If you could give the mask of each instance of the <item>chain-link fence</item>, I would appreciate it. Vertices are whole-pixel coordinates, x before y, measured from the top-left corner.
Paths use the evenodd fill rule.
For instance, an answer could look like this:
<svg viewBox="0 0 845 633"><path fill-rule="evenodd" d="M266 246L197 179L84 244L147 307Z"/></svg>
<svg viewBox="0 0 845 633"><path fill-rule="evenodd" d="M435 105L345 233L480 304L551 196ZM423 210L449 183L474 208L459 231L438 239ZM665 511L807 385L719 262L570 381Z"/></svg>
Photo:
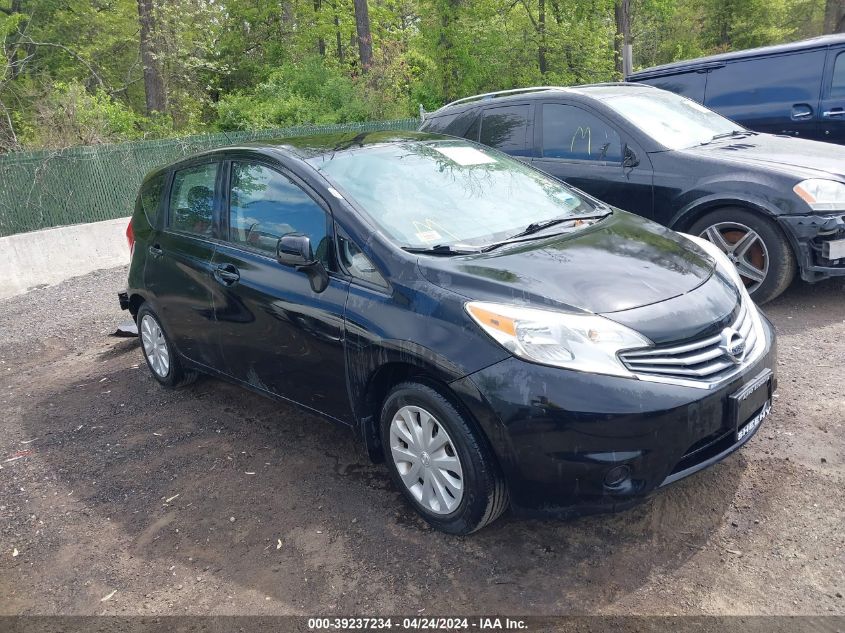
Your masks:
<svg viewBox="0 0 845 633"><path fill-rule="evenodd" d="M23 152L0 155L0 237L50 227L111 219L131 215L138 188L144 176L152 169L196 152L230 144L292 136L300 136L334 132L357 132L381 130L415 130L420 123L416 118L395 121L300 127L196 136L173 139L131 142L113 145L75 147L62 150Z"/></svg>

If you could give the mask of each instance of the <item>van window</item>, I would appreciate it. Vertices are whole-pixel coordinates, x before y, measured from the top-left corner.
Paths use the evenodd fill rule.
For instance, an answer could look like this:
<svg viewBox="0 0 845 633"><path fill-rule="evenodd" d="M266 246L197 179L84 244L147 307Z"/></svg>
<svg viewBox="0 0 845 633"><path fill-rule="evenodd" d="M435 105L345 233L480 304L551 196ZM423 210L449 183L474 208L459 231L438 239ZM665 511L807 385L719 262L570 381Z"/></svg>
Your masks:
<svg viewBox="0 0 845 633"><path fill-rule="evenodd" d="M834 64L831 84L829 93L829 97L836 98L845 97L845 52L841 52L836 56Z"/></svg>
<svg viewBox="0 0 845 633"><path fill-rule="evenodd" d="M694 100L703 103L705 98L705 89L707 73L703 72L690 72L686 73L676 74L644 80L644 82L659 88L670 91Z"/></svg>
<svg viewBox="0 0 845 633"><path fill-rule="evenodd" d="M545 103L542 109L542 157L547 158L559 158L578 160L621 162L622 156L621 140L617 132L601 119L589 112L573 105L555 104Z"/></svg>
<svg viewBox="0 0 845 633"><path fill-rule="evenodd" d="M327 215L321 206L296 184L282 174L260 164L237 162L232 164L230 204L230 241L275 256L277 241L283 235L296 232L308 236L315 256L328 265L329 259Z"/></svg>
<svg viewBox="0 0 845 633"><path fill-rule="evenodd" d="M481 126L480 143L496 148L513 155L529 155L530 153L526 148L526 135L530 110L530 105L515 105L488 109L484 111Z"/></svg>
<svg viewBox="0 0 845 633"><path fill-rule="evenodd" d="M165 182L165 174L163 173L149 179L143 184L138 196L136 203L136 211L142 211L151 227L157 227L158 213Z"/></svg>
<svg viewBox="0 0 845 633"><path fill-rule="evenodd" d="M169 212L169 224L172 229L203 236L211 236L213 228L213 201L219 163L209 163L202 165L175 171L171 193Z"/></svg>
<svg viewBox="0 0 845 633"><path fill-rule="evenodd" d="M747 121L749 116L731 116L735 114L742 115L749 111L749 106L767 106L768 114L789 112L794 104L803 103L816 104L819 97L822 71L826 53L822 50L746 59L727 63L724 67L711 70L707 80L706 93L706 105L729 117Z"/></svg>

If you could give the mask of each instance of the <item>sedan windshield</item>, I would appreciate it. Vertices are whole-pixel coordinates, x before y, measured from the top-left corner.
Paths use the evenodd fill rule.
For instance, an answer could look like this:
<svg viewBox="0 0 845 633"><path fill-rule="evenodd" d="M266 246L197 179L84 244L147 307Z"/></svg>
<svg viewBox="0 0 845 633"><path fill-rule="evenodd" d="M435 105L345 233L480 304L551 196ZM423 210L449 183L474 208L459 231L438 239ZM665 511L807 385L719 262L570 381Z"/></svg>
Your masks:
<svg viewBox="0 0 845 633"><path fill-rule="evenodd" d="M564 185L499 152L456 140L452 141L409 141L370 146L312 158L309 162L353 198L382 230L403 247L418 249L454 247L456 251L461 245L479 247L523 233L530 226L556 219L600 215L607 212L575 194Z"/></svg>
<svg viewBox="0 0 845 633"><path fill-rule="evenodd" d="M669 149L681 149L691 147L712 141L716 137L726 137L736 133L747 132L742 127L694 101L669 92L654 90L609 98L604 101L607 105L655 140Z"/></svg>

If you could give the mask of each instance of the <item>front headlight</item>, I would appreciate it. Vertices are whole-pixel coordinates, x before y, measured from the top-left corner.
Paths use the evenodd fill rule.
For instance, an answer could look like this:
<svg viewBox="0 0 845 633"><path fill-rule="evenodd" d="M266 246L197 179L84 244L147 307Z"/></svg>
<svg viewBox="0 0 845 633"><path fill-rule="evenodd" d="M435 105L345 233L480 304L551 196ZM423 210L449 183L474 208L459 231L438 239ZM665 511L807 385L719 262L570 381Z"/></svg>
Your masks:
<svg viewBox="0 0 845 633"><path fill-rule="evenodd" d="M632 375L616 357L620 350L653 346L652 342L637 332L606 318L595 315L573 314L511 305L481 302L470 302L465 306L468 313L482 329L515 356L541 364L594 373L631 377Z"/></svg>
<svg viewBox="0 0 845 633"><path fill-rule="evenodd" d="M806 202L813 210L820 211L840 210L845 209L845 184L837 181L822 179L809 179L801 182L793 187L794 192Z"/></svg>

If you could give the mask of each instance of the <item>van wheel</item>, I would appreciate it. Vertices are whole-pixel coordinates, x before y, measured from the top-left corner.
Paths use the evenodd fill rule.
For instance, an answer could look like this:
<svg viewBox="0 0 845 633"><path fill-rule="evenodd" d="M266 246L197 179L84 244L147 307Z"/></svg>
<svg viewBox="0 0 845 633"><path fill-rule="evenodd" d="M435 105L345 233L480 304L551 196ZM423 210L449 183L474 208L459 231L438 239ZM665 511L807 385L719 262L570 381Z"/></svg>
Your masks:
<svg viewBox="0 0 845 633"><path fill-rule="evenodd" d="M484 440L452 404L437 391L423 384L407 382L395 387L386 398L381 413L381 431L387 465L395 484L424 519L439 530L453 534L470 534L498 518L507 507L509 499L506 487L494 456Z"/></svg>
<svg viewBox="0 0 845 633"><path fill-rule="evenodd" d="M170 387L179 387L194 382L198 376L197 372L185 370L182 365L179 356L175 351L158 318L145 304L137 313L138 333L143 353L148 366L153 376L160 384Z"/></svg>
<svg viewBox="0 0 845 633"><path fill-rule="evenodd" d="M692 225L689 232L710 241L726 254L736 266L750 295L756 303L763 304L780 295L790 284L795 276L797 265L790 246L784 234L773 222L757 213L741 208L731 207L717 210L705 215Z"/></svg>

